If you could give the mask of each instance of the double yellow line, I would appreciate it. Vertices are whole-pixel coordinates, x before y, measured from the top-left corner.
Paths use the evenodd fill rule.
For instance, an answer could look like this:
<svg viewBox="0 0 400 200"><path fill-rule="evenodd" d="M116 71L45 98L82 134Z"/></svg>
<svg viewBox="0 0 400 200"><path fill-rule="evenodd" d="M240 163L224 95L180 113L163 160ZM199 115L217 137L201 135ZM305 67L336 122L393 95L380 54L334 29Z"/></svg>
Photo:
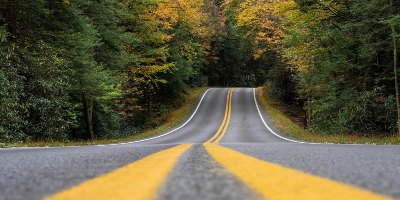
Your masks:
<svg viewBox="0 0 400 200"><path fill-rule="evenodd" d="M47 198L53 200L76 199L156 199L157 195L157 192L179 158L186 150L190 148L191 144L183 144L156 153L125 166L90 180L84 182L73 187L53 195ZM226 99L226 107L223 121L217 132L205 143L218 143L224 136L227 130L230 119L232 104L232 97L234 89L232 87L228 92Z"/></svg>
<svg viewBox="0 0 400 200"><path fill-rule="evenodd" d="M217 143L225 136L230 119L232 103L232 97L234 89L230 89L227 94L225 115L222 123L217 132L204 145L209 155L225 169L261 197L266 199L283 200L291 199L304 200L322 199L331 200L351 200L355 199L372 200L385 200L391 198L368 191L363 189L310 174L255 158L226 147L211 143ZM174 168L181 155L187 151L193 144L181 144L158 152L145 157L132 163L105 174L89 180L63 191L48 197L49 200L89 200L94 199L98 200L121 199L125 199L152 200L157 199L160 188L166 183L166 179Z"/></svg>
<svg viewBox="0 0 400 200"><path fill-rule="evenodd" d="M204 143L218 143L224 136L225 135L230 121L232 104L232 97L234 90L234 88L230 88L232 89L229 89L226 100L226 108L223 121L217 132L207 141Z"/></svg>

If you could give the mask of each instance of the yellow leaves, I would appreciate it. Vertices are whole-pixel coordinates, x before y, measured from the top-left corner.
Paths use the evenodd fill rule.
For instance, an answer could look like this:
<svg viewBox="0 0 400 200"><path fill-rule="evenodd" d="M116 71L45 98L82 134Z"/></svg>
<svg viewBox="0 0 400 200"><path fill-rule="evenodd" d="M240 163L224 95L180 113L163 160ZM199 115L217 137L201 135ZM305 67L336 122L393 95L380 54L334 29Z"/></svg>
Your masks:
<svg viewBox="0 0 400 200"><path fill-rule="evenodd" d="M155 8L151 11L149 17L154 21L158 21L162 28L166 30L171 30L175 28L180 26L184 26L190 34L199 36L201 38L209 38L213 32L207 25L207 21L209 17L208 13L204 12L204 4L203 0L160 0L157 4ZM172 38L167 36L164 38Z"/></svg>
<svg viewBox="0 0 400 200"><path fill-rule="evenodd" d="M154 65L143 67L140 68L144 70L143 71L147 72L147 74L164 73L168 72L174 69L175 65L174 63L167 63L169 64L158 65Z"/></svg>
<svg viewBox="0 0 400 200"><path fill-rule="evenodd" d="M170 41L175 35L177 32L182 38L182 35L188 35L193 38L198 38L200 45L206 49L210 49L211 38L218 30L214 29L215 25L210 24L210 14L206 12L205 5L203 0L158 0L153 7L149 9L147 19L153 23L152 29L162 32L161 39L165 42ZM192 50L188 49L187 54L193 54ZM193 56L187 55L188 58Z"/></svg>
<svg viewBox="0 0 400 200"><path fill-rule="evenodd" d="M161 38L164 42L166 42L172 39L173 38L173 34L167 35L169 34L163 34L162 33Z"/></svg>
<svg viewBox="0 0 400 200"><path fill-rule="evenodd" d="M174 24L176 24L178 21L178 14L176 11L176 5L172 4L170 4L167 0L163 0L159 2L156 7L152 12L150 17L154 19L152 20L158 20L164 29L172 29Z"/></svg>
<svg viewBox="0 0 400 200"><path fill-rule="evenodd" d="M146 89L147 90L152 90L158 88L158 84L164 84L168 82L164 79L158 77L162 74L164 74L170 72L175 69L175 63L168 63L166 64L155 65L139 66L134 66L130 67L130 80L134 83L143 85L142 87ZM139 90L136 92L145 92Z"/></svg>
<svg viewBox="0 0 400 200"><path fill-rule="evenodd" d="M297 10L299 9L298 5L293 1L282 1L281 3L277 4L276 5L274 8L274 13L273 11L274 16L281 18L286 17L286 16L290 11Z"/></svg>
<svg viewBox="0 0 400 200"><path fill-rule="evenodd" d="M283 31L280 23L281 19L277 16L275 14L276 7L281 6L279 5L286 2L289 0L245 0L240 4L236 14L237 26L244 28L248 31L247 35L255 35L254 41L253 43L257 45L254 51L254 55L257 59L261 54L266 51L270 48L279 48L281 43Z"/></svg>
<svg viewBox="0 0 400 200"><path fill-rule="evenodd" d="M311 69L313 65L314 55L310 53L310 49L311 43L302 43L302 45L300 45L288 47L284 50L283 57L284 57L288 60L288 64L295 70L301 72L307 72Z"/></svg>
<svg viewBox="0 0 400 200"><path fill-rule="evenodd" d="M272 5L271 1L265 0L246 0L239 5L239 6L237 18L238 26L259 25L265 25L264 23L268 22L270 20L272 11Z"/></svg>
<svg viewBox="0 0 400 200"><path fill-rule="evenodd" d="M263 54L265 53L265 49L257 48L255 49L253 55L254 53L254 58L257 59L259 59L262 55Z"/></svg>
<svg viewBox="0 0 400 200"><path fill-rule="evenodd" d="M311 27L313 27L322 20L332 16L332 13L326 8L321 8L319 4L314 5L306 12L301 11L298 5L292 0L281 3L275 9L275 15L281 19L281 28L289 33L282 32L282 36L285 40L292 41L290 46L286 46L283 51L283 56L294 70L305 73L309 72L313 68L315 57L320 53L320 49L316 49L318 41L315 41L312 37L308 37ZM336 3L330 4L332 9L340 9L340 6Z"/></svg>
<svg viewBox="0 0 400 200"><path fill-rule="evenodd" d="M339 11L342 7L339 3L332 1L322 0L321 4L317 4L310 8L308 12L301 11L297 3L293 0L243 0L237 8L235 16L237 21L236 25L246 31L246 35L252 37L253 51L254 57L258 58L269 49L273 49L281 54L295 70L306 72L313 66L313 61L317 50L313 49L316 42L311 39L305 39L300 37L309 35L309 28L320 22L322 20L332 16L332 13ZM283 46L283 40L289 40L293 41L290 46Z"/></svg>
<svg viewBox="0 0 400 200"><path fill-rule="evenodd" d="M175 67L175 63L168 63L166 64L157 65L139 66L133 66L130 68L130 72L134 75L145 77L152 77L156 75L156 74L165 73L172 71Z"/></svg>

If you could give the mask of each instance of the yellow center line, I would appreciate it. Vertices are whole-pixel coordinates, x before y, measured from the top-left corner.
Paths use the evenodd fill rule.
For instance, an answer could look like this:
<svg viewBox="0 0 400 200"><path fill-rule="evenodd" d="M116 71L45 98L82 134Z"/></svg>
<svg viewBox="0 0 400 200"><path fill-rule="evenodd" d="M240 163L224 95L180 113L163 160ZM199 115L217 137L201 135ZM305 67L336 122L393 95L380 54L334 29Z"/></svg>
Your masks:
<svg viewBox="0 0 400 200"><path fill-rule="evenodd" d="M230 93L232 89L229 89L228 92L226 99L226 106L225 111L224 118L219 128L215 134L207 141L205 142L208 143L209 143L213 141L219 134L223 128L227 118L229 105L229 101Z"/></svg>
<svg viewBox="0 0 400 200"><path fill-rule="evenodd" d="M222 132L219 136L213 143L219 143L219 142L225 135L230 122L231 115L232 105L232 98L234 90L235 89L232 89L230 95L229 105L228 110L228 116L227 120L225 124L225 126Z"/></svg>
<svg viewBox="0 0 400 200"><path fill-rule="evenodd" d="M56 194L46 199L54 200L69 199L90 200L94 199L98 200L105 199L132 199L145 200L156 199L157 195L157 191L175 165L178 159L192 144L183 144L156 153L111 172L96 178L86 181L79 185Z"/></svg>
<svg viewBox="0 0 400 200"><path fill-rule="evenodd" d="M228 148L213 144L205 144L205 147L212 157L220 163L224 167L251 188L267 199L280 200L294 199L299 200L315 200L319 199L330 200L351 200L355 199L372 200L391 199L382 195L373 193L356 187L337 182L324 178L312 175L296 170L284 167L279 165L256 159Z"/></svg>
<svg viewBox="0 0 400 200"><path fill-rule="evenodd" d="M227 130L223 127L227 127L226 124L229 123L228 118L230 121L230 107L232 96L233 91L234 89L230 88L232 89L229 89L226 99L226 106L225 111L224 118L219 128L215 134L208 140L204 143L210 143L217 139L217 138L221 133L221 131L225 131Z"/></svg>

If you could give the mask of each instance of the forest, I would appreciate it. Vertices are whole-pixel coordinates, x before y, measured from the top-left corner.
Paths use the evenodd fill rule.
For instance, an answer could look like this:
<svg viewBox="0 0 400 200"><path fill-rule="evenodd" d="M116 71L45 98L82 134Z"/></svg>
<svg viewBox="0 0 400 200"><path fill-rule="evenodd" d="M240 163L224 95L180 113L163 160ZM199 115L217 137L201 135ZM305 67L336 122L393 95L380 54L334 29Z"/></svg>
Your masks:
<svg viewBox="0 0 400 200"><path fill-rule="evenodd" d="M268 87L275 99L282 103L300 108L304 114L304 128L319 134L340 134L355 133L375 135L400 134L400 109L398 48L400 25L400 2L392 0L370 0L366 1L346 0L0 0L0 142L34 141L41 140L89 140L101 138L118 138L156 126L155 118L179 106L190 88L203 87Z"/></svg>

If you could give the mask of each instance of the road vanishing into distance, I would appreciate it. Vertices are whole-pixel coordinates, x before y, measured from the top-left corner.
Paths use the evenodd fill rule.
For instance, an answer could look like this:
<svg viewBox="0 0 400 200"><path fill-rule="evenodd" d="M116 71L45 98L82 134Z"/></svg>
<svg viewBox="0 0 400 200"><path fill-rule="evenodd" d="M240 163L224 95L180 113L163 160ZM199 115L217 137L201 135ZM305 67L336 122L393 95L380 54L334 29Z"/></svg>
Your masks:
<svg viewBox="0 0 400 200"><path fill-rule="evenodd" d="M337 200L348 199L400 199L400 146L312 144L299 142L282 137L257 102L254 88L214 88L206 91L201 98L196 108L179 126L160 136L140 141L118 144L75 147L40 148L22 148L0 149L0 199L137 199L231 200L240 199L333 199Z"/></svg>

